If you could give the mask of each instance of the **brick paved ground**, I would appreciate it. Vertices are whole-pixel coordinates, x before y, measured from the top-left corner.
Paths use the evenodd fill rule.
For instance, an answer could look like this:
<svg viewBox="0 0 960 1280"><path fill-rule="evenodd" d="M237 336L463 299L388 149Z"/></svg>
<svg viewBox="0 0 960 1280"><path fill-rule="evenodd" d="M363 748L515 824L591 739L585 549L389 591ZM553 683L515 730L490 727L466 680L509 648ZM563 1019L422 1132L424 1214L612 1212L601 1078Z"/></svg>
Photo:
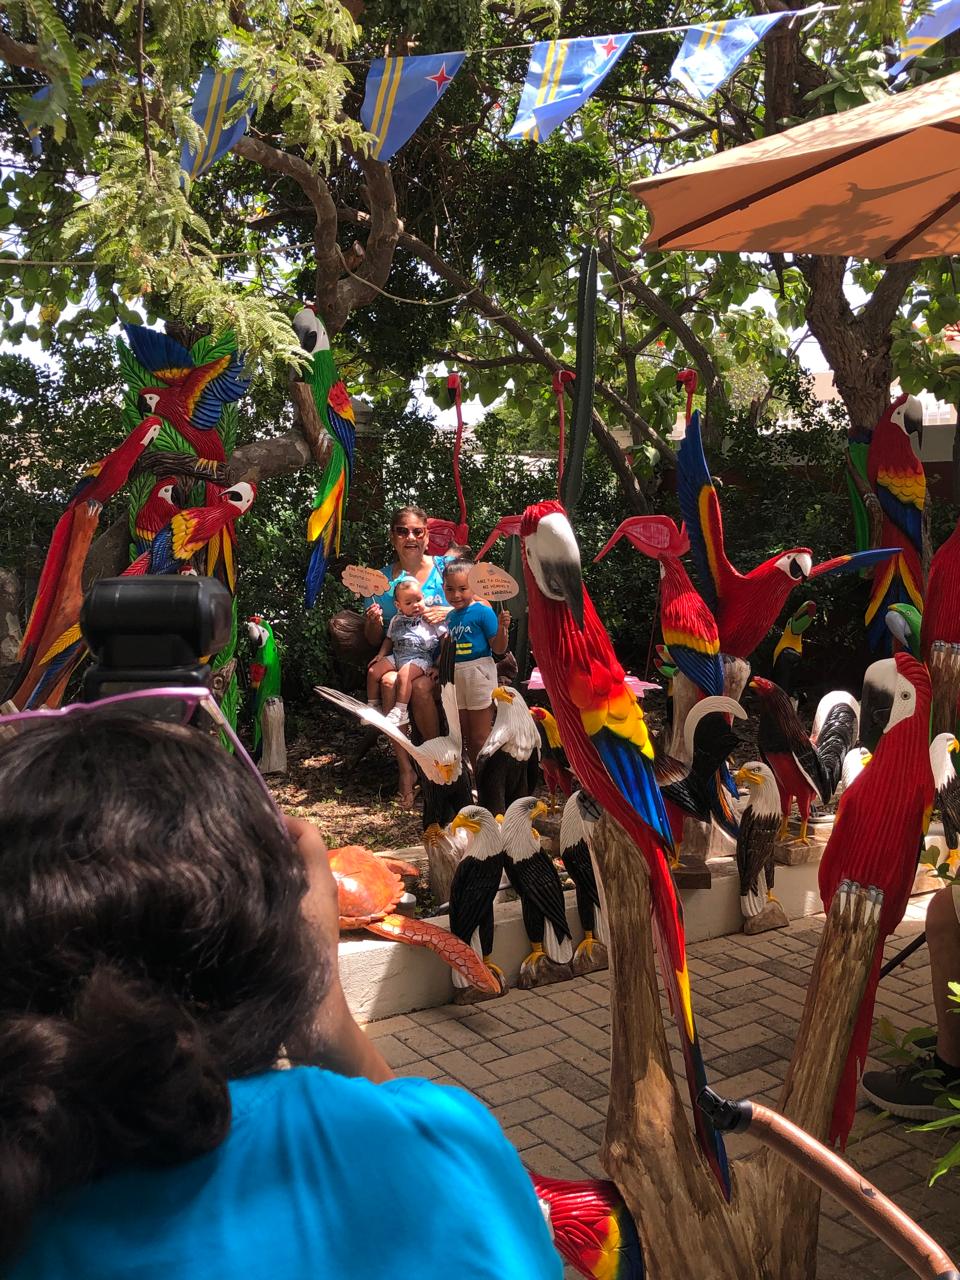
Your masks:
<svg viewBox="0 0 960 1280"><path fill-rule="evenodd" d="M512 992L502 999L473 1008L443 1007L372 1023L369 1030L398 1074L420 1076L469 1088L492 1108L527 1164L545 1174L564 1177L604 1176L596 1155L604 1129L609 1063L609 1020L606 973L529 992ZM751 938L739 935L691 945L690 961L699 1029L711 1083L730 1096L751 1097L775 1105L786 1070L823 918L812 917L794 923L791 928ZM950 1145L949 1134L914 1134L898 1122L878 1119L876 1112L863 1103L846 1153L853 1164L892 1197L956 1258L960 1253L960 1184L955 1176L927 1186L931 1165ZM821 1218L819 1280L900 1280L911 1273L826 1196ZM925 947L881 985L877 1009L902 1031L933 1021ZM925 899L915 899L897 936L888 943L888 958L922 927ZM750 1135L727 1140L732 1155L750 1149Z"/></svg>

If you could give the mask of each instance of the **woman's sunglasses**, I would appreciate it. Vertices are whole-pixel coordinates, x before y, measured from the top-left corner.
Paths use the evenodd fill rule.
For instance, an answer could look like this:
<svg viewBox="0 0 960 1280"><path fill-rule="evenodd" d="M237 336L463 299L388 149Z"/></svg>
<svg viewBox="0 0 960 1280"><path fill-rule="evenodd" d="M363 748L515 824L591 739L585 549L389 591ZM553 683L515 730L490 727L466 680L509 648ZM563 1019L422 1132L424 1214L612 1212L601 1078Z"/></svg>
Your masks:
<svg viewBox="0 0 960 1280"><path fill-rule="evenodd" d="M425 527L415 527L393 526L393 535L400 537L408 536L418 539L424 537L427 531Z"/></svg>
<svg viewBox="0 0 960 1280"><path fill-rule="evenodd" d="M198 732L219 731L241 763L252 776L286 834L286 825L268 785L210 690L203 687L163 687L112 695L90 703L75 703L57 709L43 708L0 716L0 744L18 734L52 720L63 719L80 719L106 709L137 718L195 727Z"/></svg>

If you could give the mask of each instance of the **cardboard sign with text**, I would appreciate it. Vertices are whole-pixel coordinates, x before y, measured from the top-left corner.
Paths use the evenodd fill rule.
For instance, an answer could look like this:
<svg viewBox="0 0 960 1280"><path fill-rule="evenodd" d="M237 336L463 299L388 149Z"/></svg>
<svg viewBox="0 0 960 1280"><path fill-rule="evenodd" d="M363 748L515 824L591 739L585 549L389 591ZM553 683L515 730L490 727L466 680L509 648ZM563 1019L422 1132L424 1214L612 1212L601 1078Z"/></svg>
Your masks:
<svg viewBox="0 0 960 1280"><path fill-rule="evenodd" d="M469 574L469 581L475 595L479 598L494 602L509 600L517 596L520 590L519 584L506 570L485 561L471 567Z"/></svg>
<svg viewBox="0 0 960 1280"><path fill-rule="evenodd" d="M353 565L349 565L342 571L341 580L344 586L359 596L364 597L381 595L387 591L389 586L388 579L381 571L369 568Z"/></svg>

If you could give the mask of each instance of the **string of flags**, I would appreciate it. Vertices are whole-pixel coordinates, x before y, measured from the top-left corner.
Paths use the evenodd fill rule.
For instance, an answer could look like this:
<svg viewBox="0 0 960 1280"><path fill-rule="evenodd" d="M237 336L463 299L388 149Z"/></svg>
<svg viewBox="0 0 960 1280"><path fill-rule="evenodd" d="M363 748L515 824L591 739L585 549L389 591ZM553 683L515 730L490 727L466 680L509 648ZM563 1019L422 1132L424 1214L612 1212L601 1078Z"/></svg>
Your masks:
<svg viewBox="0 0 960 1280"><path fill-rule="evenodd" d="M777 23L833 12L841 6L817 4L806 8L669 28L543 41L534 43L516 114L506 139L542 142L588 100L637 37L683 32L683 43L671 67L671 75L693 96L704 102L724 84ZM388 56L370 62L359 119L373 138L372 156L387 163L424 122L460 71L469 51L451 51L428 55ZM207 68L201 75L191 113L207 141L197 152L183 142L181 169L195 181L244 136L251 113L235 114L243 99L242 71ZM887 72L895 80L912 61L960 27L960 0L933 0L930 9L911 25L900 48L898 61ZM21 116L28 129L34 156L42 154L41 131L28 109ZM32 96L39 103L50 94L46 85ZM90 76L82 81L85 86L98 82Z"/></svg>

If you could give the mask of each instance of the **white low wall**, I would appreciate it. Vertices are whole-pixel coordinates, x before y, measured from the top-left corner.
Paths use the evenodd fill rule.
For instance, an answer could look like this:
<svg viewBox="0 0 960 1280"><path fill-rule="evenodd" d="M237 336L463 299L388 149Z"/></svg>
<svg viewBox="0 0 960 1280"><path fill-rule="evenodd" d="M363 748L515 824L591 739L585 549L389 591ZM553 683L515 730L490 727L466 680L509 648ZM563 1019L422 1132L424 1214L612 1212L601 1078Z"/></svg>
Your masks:
<svg viewBox="0 0 960 1280"><path fill-rule="evenodd" d="M340 972L348 1004L359 1021L367 1022L451 1002L454 989L447 966L429 951L401 943L353 934L342 938L339 951ZM740 932L743 923L739 905L739 878L733 857L714 857L707 860L713 877L710 889L682 890L685 931L688 943ZM819 913L822 909L818 886L818 860L791 866L776 866L775 893L790 920ZM497 905L494 957L512 985L516 982L520 964L529 950L518 901L508 901ZM576 945L583 937L572 890L566 893L566 915ZM927 892L939 886L936 881L920 871L914 892ZM940 823L932 824L927 841L946 852ZM816 823L816 833L825 838L833 822ZM447 928L448 917L438 916L435 923Z"/></svg>

